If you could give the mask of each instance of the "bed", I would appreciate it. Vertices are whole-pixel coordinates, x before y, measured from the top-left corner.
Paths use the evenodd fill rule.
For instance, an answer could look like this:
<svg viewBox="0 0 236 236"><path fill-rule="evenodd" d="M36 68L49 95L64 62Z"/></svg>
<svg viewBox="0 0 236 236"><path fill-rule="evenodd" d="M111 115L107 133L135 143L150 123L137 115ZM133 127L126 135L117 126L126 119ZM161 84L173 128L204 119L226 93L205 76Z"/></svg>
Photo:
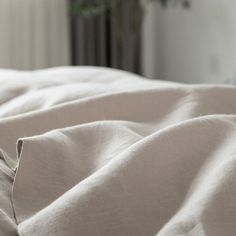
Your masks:
<svg viewBox="0 0 236 236"><path fill-rule="evenodd" d="M29 72L6 70L0 70L0 198L0 236L19 236L76 236L203 236L236 236L236 231L236 102L236 87L223 85L187 85L164 81L149 80L130 73L112 69L92 67L63 67Z"/></svg>

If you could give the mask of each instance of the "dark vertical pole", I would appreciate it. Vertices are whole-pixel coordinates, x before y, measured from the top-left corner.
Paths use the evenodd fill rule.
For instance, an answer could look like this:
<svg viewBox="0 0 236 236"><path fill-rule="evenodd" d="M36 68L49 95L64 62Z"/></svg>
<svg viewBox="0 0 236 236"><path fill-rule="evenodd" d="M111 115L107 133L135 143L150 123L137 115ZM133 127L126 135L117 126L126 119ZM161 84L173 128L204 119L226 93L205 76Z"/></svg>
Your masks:
<svg viewBox="0 0 236 236"><path fill-rule="evenodd" d="M71 44L70 42L71 48L71 61L72 65L76 65L76 49L75 51L76 45L76 17L72 16L71 15L69 11L70 11L70 5L73 1L74 0L69 0L68 3L69 4L68 11L70 22L70 29L69 29Z"/></svg>
<svg viewBox="0 0 236 236"><path fill-rule="evenodd" d="M112 61L111 63L112 53L112 49L111 51L112 46L111 41L112 43L111 34L111 12L112 11L108 10L105 15L105 24L106 32L105 36L106 44L106 66L111 67L112 67Z"/></svg>

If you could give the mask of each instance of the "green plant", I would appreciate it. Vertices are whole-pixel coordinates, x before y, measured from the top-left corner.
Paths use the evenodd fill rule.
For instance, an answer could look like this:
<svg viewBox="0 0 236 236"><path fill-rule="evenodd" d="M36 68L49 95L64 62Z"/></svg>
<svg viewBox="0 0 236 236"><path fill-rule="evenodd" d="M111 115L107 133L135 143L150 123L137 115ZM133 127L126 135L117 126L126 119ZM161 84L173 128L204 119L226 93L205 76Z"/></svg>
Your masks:
<svg viewBox="0 0 236 236"><path fill-rule="evenodd" d="M71 3L70 11L72 15L78 15L84 17L88 17L98 15L110 10L117 5L121 1L125 1L123 0L72 0ZM167 7L169 3L175 5L179 3L182 4L183 7L188 8L190 7L190 1L188 0L148 0L151 1L158 1L163 7ZM139 0L137 0L138 3Z"/></svg>
<svg viewBox="0 0 236 236"><path fill-rule="evenodd" d="M174 4L175 5L180 3L180 5L181 3L183 7L187 8L191 7L189 6L191 5L189 0L150 0L153 1L159 1L160 3L163 7L167 7L169 3L170 4Z"/></svg>
<svg viewBox="0 0 236 236"><path fill-rule="evenodd" d="M111 1L107 0L74 0L71 2L70 11L72 15L78 15L80 16L87 17L101 14L102 13L109 9L111 5Z"/></svg>

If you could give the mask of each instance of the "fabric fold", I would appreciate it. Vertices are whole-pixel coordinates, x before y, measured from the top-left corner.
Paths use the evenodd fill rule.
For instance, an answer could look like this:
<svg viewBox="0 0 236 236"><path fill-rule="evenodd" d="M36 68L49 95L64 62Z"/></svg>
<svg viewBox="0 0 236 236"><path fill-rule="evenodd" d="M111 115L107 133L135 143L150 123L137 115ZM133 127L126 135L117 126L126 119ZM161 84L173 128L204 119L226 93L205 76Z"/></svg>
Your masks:
<svg viewBox="0 0 236 236"><path fill-rule="evenodd" d="M222 208L229 214L235 202L220 201L222 199L214 199L216 193L221 192L222 197L226 198L229 190L232 197L235 193L232 180L228 179L228 165L236 160L232 155L236 150L231 137L235 137L235 116L210 116L184 122L178 125L167 128L143 139L127 149L106 165L73 187L40 211L23 221L19 226L20 235L30 235L35 232L39 235L46 235L53 231L57 235L76 235L155 235L175 214L180 221L182 211L186 210L184 223L174 222L178 230L175 235L186 233L190 221L200 224L204 216L203 228L211 233L218 224L217 229L225 225L220 220L210 223L211 215L205 214L212 201L216 201L215 211L220 213ZM234 224L231 220L224 231L228 236L234 229ZM169 235L165 233L160 232L160 235ZM232 167L231 171L235 171L234 165ZM70 219L65 222L65 216ZM223 160L222 153L226 154ZM226 187L226 191L220 192Z"/></svg>
<svg viewBox="0 0 236 236"><path fill-rule="evenodd" d="M128 126L136 126L127 122L127 126L120 122L103 121L74 127L57 130L37 136L25 138L18 140L17 145L19 163L17 170L13 188L13 203L18 222L22 221L48 205L75 185L79 183L91 174L105 165L120 153L127 149L131 145L141 139L141 135Z"/></svg>
<svg viewBox="0 0 236 236"><path fill-rule="evenodd" d="M31 72L23 72L0 70L1 93L0 102L0 236L18 236L72 236L76 235L91 236L128 236L132 235L143 236L177 236L181 235L196 236L235 236L236 206L235 207L236 191L235 183L236 179L236 87L221 85L186 85L160 81L153 81L128 73L105 68L85 67L77 68L67 67Z"/></svg>

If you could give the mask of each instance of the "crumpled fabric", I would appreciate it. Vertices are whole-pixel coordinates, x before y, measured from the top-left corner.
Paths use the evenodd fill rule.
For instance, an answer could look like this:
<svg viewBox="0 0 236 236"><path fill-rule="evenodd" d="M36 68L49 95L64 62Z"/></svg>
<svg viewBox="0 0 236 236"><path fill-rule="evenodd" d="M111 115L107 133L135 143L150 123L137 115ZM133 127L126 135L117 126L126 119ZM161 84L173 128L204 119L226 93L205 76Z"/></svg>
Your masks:
<svg viewBox="0 0 236 236"><path fill-rule="evenodd" d="M133 74L111 69L91 67L65 67L29 72L0 70L0 192L0 236L18 235L23 236L76 236L194 236L236 236L236 226L236 87L223 85L187 85L169 82L149 80Z"/></svg>

